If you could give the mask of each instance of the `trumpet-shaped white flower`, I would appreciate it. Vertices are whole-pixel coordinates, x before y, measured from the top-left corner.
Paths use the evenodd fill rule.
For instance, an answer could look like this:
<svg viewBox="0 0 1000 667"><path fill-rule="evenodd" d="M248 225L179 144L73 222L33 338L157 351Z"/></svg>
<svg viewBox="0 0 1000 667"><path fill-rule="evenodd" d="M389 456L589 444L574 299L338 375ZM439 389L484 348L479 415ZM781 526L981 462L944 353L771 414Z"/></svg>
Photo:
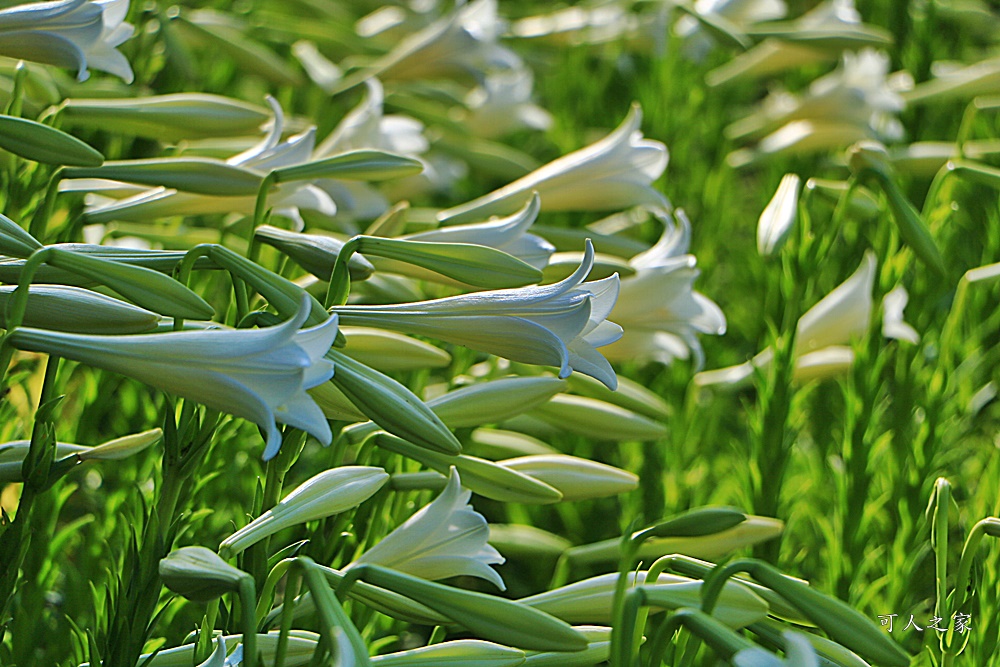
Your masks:
<svg viewBox="0 0 1000 667"><path fill-rule="evenodd" d="M540 130L546 130L552 125L552 117L547 111L531 102L533 77L530 69L524 67L516 69L502 71L489 75L481 85L470 92L464 100L468 111L464 114L463 123L473 134L488 138L500 137L516 129L525 128Z"/></svg>
<svg viewBox="0 0 1000 667"><path fill-rule="evenodd" d="M868 251L856 272L803 315L798 322L794 348L795 366L792 376L798 383L835 376L847 370L853 364L854 354L849 345L852 339L865 335L870 327L873 305L872 294L877 264L875 255ZM751 377L755 367L764 368L773 360L773 351L768 347L748 362L727 368L699 373L693 380L700 385L739 385ZM883 333L887 336L913 342L918 333L901 319L906 296L900 301L899 291L893 291L885 306Z"/></svg>
<svg viewBox="0 0 1000 667"><path fill-rule="evenodd" d="M248 214L254 212L256 196L210 196L178 191L161 187L146 190L124 199L116 200L95 196L87 211L87 220L100 223L114 220L141 221L176 215L191 215L240 212ZM263 177L274 169L304 163L312 159L315 142L315 128L311 128L284 141L281 140L284 127L284 113L274 98L268 97L274 116L268 133L258 144L226 160L230 164L258 172ZM275 214L290 218L301 228L304 224L298 209L314 210L325 215L333 215L337 210L336 204L325 191L313 184L296 181L279 185L267 200L273 206ZM79 187L90 188L90 182L83 182ZM69 189L76 189L71 180Z"/></svg>
<svg viewBox="0 0 1000 667"><path fill-rule="evenodd" d="M862 23L861 17L854 4L854 0L825 0L795 20L783 24L786 28L781 38L767 38L707 75L706 80L712 87L738 79L767 76L808 65L834 61L845 50L858 48L863 44L882 47L891 43L891 37L884 30Z"/></svg>
<svg viewBox="0 0 1000 667"><path fill-rule="evenodd" d="M88 67L111 73L131 84L134 77L129 61L115 48L132 36L135 27L124 21L129 8L129 0L59 0L54 2L39 2L20 5L0 10L0 55L68 67L76 68L78 81L85 81L89 76Z"/></svg>
<svg viewBox="0 0 1000 667"><path fill-rule="evenodd" d="M903 312L908 302L908 292L901 284L883 297L883 317L882 332L884 337L902 340L915 344L919 343L919 334L912 326L905 322Z"/></svg>
<svg viewBox="0 0 1000 667"><path fill-rule="evenodd" d="M151 386L254 422L268 434L264 460L272 458L281 446L281 436L275 421L304 430L325 444L331 442L332 434L323 413L305 391L331 379L334 365L322 357L330 348L337 332L337 317L333 316L320 325L299 331L310 311L309 301L304 297L296 316L279 326L250 330L227 330L217 329L123 336L81 335L26 328L16 329L9 334L11 344L20 349L54 354L134 378Z"/></svg>
<svg viewBox="0 0 1000 667"><path fill-rule="evenodd" d="M597 281L583 282L593 266L594 251L589 239L583 261L577 271L562 281L549 285L478 292L434 300L387 306L340 306L335 308L344 324L367 326L429 336L525 363L556 366L560 369L559 376L565 378L574 370L590 375L614 390L618 380L609 363L595 348L610 344L622 336L622 327L606 320L615 305L619 290L618 274Z"/></svg>
<svg viewBox="0 0 1000 667"><path fill-rule="evenodd" d="M545 268L551 256L555 251L555 247L544 238L527 232L528 228L534 223L540 210L540 200L536 193L522 209L511 215L486 222L442 227L438 229L408 235L403 237L409 240L433 242L470 243L496 248L518 258L539 269Z"/></svg>
<svg viewBox="0 0 1000 667"><path fill-rule="evenodd" d="M428 150L430 144L423 134L424 126L419 121L404 115L385 115L383 110L384 94L382 84L375 78L366 81L367 94L360 104L348 113L326 139L317 148L314 157L318 159L357 149L376 149L416 158ZM337 202L339 214L362 219L370 219L382 214L389 208L389 200L375 187L365 182L326 178L317 180L315 184ZM410 178L422 178L418 175Z"/></svg>
<svg viewBox="0 0 1000 667"><path fill-rule="evenodd" d="M498 16L496 0L475 0L456 9L452 14L437 21L400 41L396 47L374 65L375 71L385 80L408 80L463 76L481 80L487 71L520 67L521 59L510 50L500 45L498 40L503 26Z"/></svg>
<svg viewBox="0 0 1000 667"><path fill-rule="evenodd" d="M405 573L431 580L463 575L480 577L493 583L503 591L505 586L501 577L490 565L503 563L505 559L495 548L488 544L489 527L485 518L469 505L471 491L462 488L459 473L452 466L447 485L440 495L362 555L356 562L380 565Z"/></svg>
<svg viewBox="0 0 1000 667"><path fill-rule="evenodd" d="M891 86L888 69L890 64L888 54L872 49L866 49L856 53L844 53L841 67L811 84L806 94L800 96L778 91L767 98L759 111L727 128L727 135L736 138L775 130L760 141L759 152L766 154L793 151L815 151L841 147L854 142L858 137L896 139L902 137L902 128L896 116L905 106L904 100Z"/></svg>
<svg viewBox="0 0 1000 667"><path fill-rule="evenodd" d="M484 218L490 215L511 213L524 203L532 191L538 192L543 210L554 211L613 210L642 205L669 207L667 198L652 187L652 182L661 176L668 162L667 148L662 142L644 139L639 127L642 119L641 106L633 104L628 115L619 127L600 141L566 155L495 191L465 204L438 213L439 220L456 222Z"/></svg>
<svg viewBox="0 0 1000 667"><path fill-rule="evenodd" d="M357 506L371 497L388 482L389 476L383 468L364 466L343 466L322 471L297 487L274 506L221 542L219 552L228 558L238 554L261 540L289 527L332 516Z"/></svg>
<svg viewBox="0 0 1000 667"><path fill-rule="evenodd" d="M628 261L636 274L621 280L621 294L610 316L623 327L624 333L620 340L606 347L603 354L612 361L651 360L669 364L676 358L686 359L693 351L696 367L700 368L704 359L697 333L719 335L726 331L726 319L720 308L710 299L693 290L693 283L700 273L696 268L696 258L688 253L690 242L690 223L682 210L675 213L680 225L674 225L666 213L656 213L665 226L659 243Z"/></svg>
<svg viewBox="0 0 1000 667"><path fill-rule="evenodd" d="M780 250L791 231L797 218L797 209L801 180L797 174L786 174L782 179L775 194L759 218L757 232L757 242L758 252L763 256L770 256Z"/></svg>

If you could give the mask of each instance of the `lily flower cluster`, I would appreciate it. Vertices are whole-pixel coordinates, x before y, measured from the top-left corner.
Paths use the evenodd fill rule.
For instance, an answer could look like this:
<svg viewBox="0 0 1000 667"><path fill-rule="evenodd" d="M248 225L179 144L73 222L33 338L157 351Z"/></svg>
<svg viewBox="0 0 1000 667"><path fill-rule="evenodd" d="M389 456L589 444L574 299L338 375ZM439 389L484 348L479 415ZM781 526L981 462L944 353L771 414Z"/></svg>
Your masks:
<svg viewBox="0 0 1000 667"><path fill-rule="evenodd" d="M904 109L904 101L889 75L889 54L871 49L865 49L859 52L843 54L841 66L835 71L814 81L803 96L775 91L763 101L759 110L727 128L727 135L735 139L759 138L754 149L743 149L730 155L729 161L738 166L763 157L784 153L807 153L842 148L862 139L879 138L888 141L902 139L902 128L896 115Z"/></svg>

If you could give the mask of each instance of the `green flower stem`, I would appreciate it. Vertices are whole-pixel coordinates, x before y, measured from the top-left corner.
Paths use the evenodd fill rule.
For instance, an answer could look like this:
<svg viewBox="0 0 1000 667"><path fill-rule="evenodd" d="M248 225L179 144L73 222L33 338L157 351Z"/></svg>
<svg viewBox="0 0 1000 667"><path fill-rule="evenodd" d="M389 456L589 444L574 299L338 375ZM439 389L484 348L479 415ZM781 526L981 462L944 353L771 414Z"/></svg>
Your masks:
<svg viewBox="0 0 1000 667"><path fill-rule="evenodd" d="M48 470L55 457L55 435L45 437L45 425L50 412L44 413L40 410L36 413L28 452L22 466L25 476L16 516L8 527L0 533L0 607L0 620L7 618L13 599L13 594L21 567L29 547L31 535L29 528L33 502L48 486ZM52 399L60 362L60 357L50 356L47 361L39 402L40 408ZM0 640L2 642L7 625L0 623ZM50 444L46 447L48 439Z"/></svg>
<svg viewBox="0 0 1000 667"><path fill-rule="evenodd" d="M64 168L60 167L53 172L48 182L42 202L36 209L29 225L29 233L34 237L44 242L44 237L46 233L46 227L54 212L56 202L59 192L59 186L64 174Z"/></svg>
<svg viewBox="0 0 1000 667"><path fill-rule="evenodd" d="M257 605L256 611L257 625L259 629L263 629L263 621L268 614L272 603L277 585L281 579L289 570L294 563L294 558L287 558L274 565L269 573L261 590ZM285 600L289 599L286 592Z"/></svg>
<svg viewBox="0 0 1000 667"><path fill-rule="evenodd" d="M951 485L945 478L939 478L935 485L932 530L932 546L935 556L936 597L935 608L935 616L944 619L949 618L948 592L947 588L949 508L951 500Z"/></svg>
<svg viewBox="0 0 1000 667"><path fill-rule="evenodd" d="M261 182L256 199L255 204L254 215L247 239L248 245L248 250L253 247L256 228L264 224L269 212L267 208L267 200L270 190L276 182L274 171L266 175ZM248 252L248 258L252 259Z"/></svg>
<svg viewBox="0 0 1000 667"><path fill-rule="evenodd" d="M305 432L289 427L284 430L281 448L278 455L267 462L263 489L262 510L270 509L279 502L284 486L284 482L288 471L297 458L305 440ZM262 586L266 585L267 574L266 574L270 540L269 536L248 549L245 557L246 571L252 575L255 582Z"/></svg>
<svg viewBox="0 0 1000 667"><path fill-rule="evenodd" d="M346 304L350 291L351 282L348 265L351 258L359 249L362 237L354 237L345 243L338 255L331 275L327 294L324 303L327 310L333 306Z"/></svg>
<svg viewBox="0 0 1000 667"><path fill-rule="evenodd" d="M24 83L27 73L27 65L23 60L19 60L15 67L11 96L5 109L4 114L10 116L20 116L22 110L24 93Z"/></svg>
<svg viewBox="0 0 1000 667"><path fill-rule="evenodd" d="M284 667L287 652L289 635L294 618L294 609L301 583L301 575L297 570L293 569L289 572L286 584L282 617L273 666L278 667ZM291 564L294 560L288 559L285 563ZM282 571L287 570L287 565Z"/></svg>
<svg viewBox="0 0 1000 667"><path fill-rule="evenodd" d="M643 541L642 534L633 537L633 532L630 528L621 539L621 557L619 561L619 570L612 603L612 629L610 655L622 657L626 654L630 656L634 640L636 622L639 606L636 606L630 617L629 611L630 600L629 596L635 591L628 591L628 576L634 565L636 555ZM626 665L631 663L623 661L615 664Z"/></svg>
<svg viewBox="0 0 1000 667"><path fill-rule="evenodd" d="M239 597L241 605L241 613L244 625L243 640L244 651L243 662L244 667L257 667L257 631L255 615L256 599L256 591L253 577L245 576L239 582Z"/></svg>
<svg viewBox="0 0 1000 667"><path fill-rule="evenodd" d="M49 248L39 248L29 257L22 269L19 278L18 286L15 290L7 307L7 331L0 343L0 397L6 392L6 373L12 359L14 350L8 341L10 332L20 325L23 321L26 310L30 284L39 267L51 256L52 252Z"/></svg>
<svg viewBox="0 0 1000 667"><path fill-rule="evenodd" d="M346 634L356 656L363 656L367 664L368 649L354 625L344 611L338 599L344 599L337 595L333 594L327 581L323 569L308 557L300 556L295 559L297 565L302 571L303 577L313 597L322 626L325 630L324 637L328 635L330 629L337 626ZM348 571L338 591L342 588L344 583L350 581L348 588L356 581L363 568L357 568L354 572Z"/></svg>
<svg viewBox="0 0 1000 667"><path fill-rule="evenodd" d="M974 558L983 538L988 535L996 537L1000 535L1000 519L993 517L988 517L976 523L965 541L957 570L955 581L953 607L956 611L960 610L972 594L970 590L970 574ZM955 630L955 623L952 617L943 642L945 654L958 653L952 650Z"/></svg>

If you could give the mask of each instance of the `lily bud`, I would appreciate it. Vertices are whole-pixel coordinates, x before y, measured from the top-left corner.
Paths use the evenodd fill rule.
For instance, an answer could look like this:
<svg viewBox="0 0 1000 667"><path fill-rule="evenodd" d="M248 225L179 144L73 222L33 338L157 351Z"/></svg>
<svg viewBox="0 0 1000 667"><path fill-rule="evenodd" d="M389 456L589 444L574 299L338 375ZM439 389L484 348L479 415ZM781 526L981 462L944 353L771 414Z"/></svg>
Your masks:
<svg viewBox="0 0 1000 667"><path fill-rule="evenodd" d="M797 218L797 209L801 180L797 174L786 174L782 179L775 194L759 218L757 233L757 242L758 252L763 256L770 256L776 253L784 244L794 225Z"/></svg>
<svg viewBox="0 0 1000 667"><path fill-rule="evenodd" d="M255 235L263 241L287 255L303 268L318 278L325 281L329 280L338 257L345 243L332 237L290 231L267 225L255 229ZM347 264L351 280L366 280L375 270L371 263L360 254L354 253Z"/></svg>
<svg viewBox="0 0 1000 667"><path fill-rule="evenodd" d="M606 624L611 622L614 596L618 573L611 573L594 577L526 598L520 599L521 603L546 612L571 623L591 623ZM670 609L685 607L698 607L701 603L701 588L704 582L676 575L660 574L655 581L644 585L645 571L628 574L627 584L630 588L640 584L645 591L648 606ZM745 586L729 580L712 615L731 628L741 628L764 619L768 613L768 604Z"/></svg>
<svg viewBox="0 0 1000 667"><path fill-rule="evenodd" d="M556 427L579 435L615 440L656 440L666 435L666 428L661 424L624 408L592 398L570 395L557 395L545 404L532 410L530 414Z"/></svg>
<svg viewBox="0 0 1000 667"><path fill-rule="evenodd" d="M300 630L292 630L288 636L285 667L304 667L309 664L321 637L316 633ZM191 643L178 647L160 650L155 654L145 654L140 657L139 664L149 667L191 667L196 645ZM257 635L257 648L264 660L264 664L273 664L278 644L279 633L276 631ZM238 634L217 637L216 641L224 642L227 648L239 645L235 650L240 650L243 636Z"/></svg>
<svg viewBox="0 0 1000 667"><path fill-rule="evenodd" d="M575 630L584 636L588 642L587 649L577 652L526 652L527 658L523 664L527 667L589 667L605 663L610 656L612 627L583 625L574 627Z"/></svg>
<svg viewBox="0 0 1000 667"><path fill-rule="evenodd" d="M388 481L389 475L382 468L355 466L344 466L322 472L300 485L275 506L250 523L227 538L220 545L220 552L228 556L234 556L261 540L285 528L334 515L357 506L372 496Z"/></svg>
<svg viewBox="0 0 1000 667"><path fill-rule="evenodd" d="M438 667L442 665L454 664L466 667L513 667L525 663L525 653L520 650L481 640L456 640L373 657L370 662L376 667Z"/></svg>
<svg viewBox="0 0 1000 667"><path fill-rule="evenodd" d="M537 527L518 524L489 524L489 543L495 547L501 552L512 557L535 558L556 558L573 545L567 539Z"/></svg>
<svg viewBox="0 0 1000 667"><path fill-rule="evenodd" d="M160 321L160 316L155 313L105 295L80 288L60 285L31 285L22 325L58 331L87 334L128 334L145 332L154 329ZM0 326L8 328L6 310L16 287L12 286L0 286Z"/></svg>
<svg viewBox="0 0 1000 667"><path fill-rule="evenodd" d="M451 363L452 357L448 352L423 341L401 334L368 327L342 327L341 331L348 342L343 351L346 355L370 367L382 372L388 372L446 367Z"/></svg>
<svg viewBox="0 0 1000 667"><path fill-rule="evenodd" d="M252 576L228 564L214 552L198 545L175 550L159 562L159 571L165 585L172 591L190 600L197 602L207 602L230 592L238 591L241 581Z"/></svg>
<svg viewBox="0 0 1000 667"><path fill-rule="evenodd" d="M181 139L199 137L240 136L254 132L270 118L265 109L236 99L202 93L179 93L166 95L117 99L67 99L61 107L63 120L69 124L101 129L112 129L117 132L173 141Z"/></svg>
<svg viewBox="0 0 1000 667"><path fill-rule="evenodd" d="M454 454L461 451L461 444L443 422L418 398L403 385L332 348L326 355L336 363L336 372L333 377L333 382L355 406L381 427L387 431L419 446L440 452Z"/></svg>
<svg viewBox="0 0 1000 667"><path fill-rule="evenodd" d="M0 213L0 254L12 257L27 258L36 250L42 247L41 243L19 225Z"/></svg>
<svg viewBox="0 0 1000 667"><path fill-rule="evenodd" d="M66 178L100 178L165 188L206 195L235 197L256 195L264 178L255 171L212 158L190 157L154 158L138 160L109 161L98 167L66 169L65 174Z"/></svg>
<svg viewBox="0 0 1000 667"><path fill-rule="evenodd" d="M538 455L522 457L500 461L499 464L527 475L543 482L560 491L564 501L574 501L606 497L628 493L638 487L639 478L635 474L604 464L586 459L564 455Z"/></svg>
<svg viewBox="0 0 1000 667"><path fill-rule="evenodd" d="M453 390L426 403L442 421L451 428L470 427L500 421L518 415L546 402L566 387L565 381L553 377L540 376L536 377L510 377L478 383Z"/></svg>
<svg viewBox="0 0 1000 667"><path fill-rule="evenodd" d="M360 252L418 266L466 284L487 289L497 289L521 287L539 282L543 272L501 250L473 243L436 242L362 236L355 237Z"/></svg>
<svg viewBox="0 0 1000 667"><path fill-rule="evenodd" d="M215 314L214 309L197 294L179 282L155 270L99 258L95 256L55 247L51 247L38 251L46 253L45 262L49 265L87 277L114 290L137 305L167 316L201 320L211 319Z"/></svg>
<svg viewBox="0 0 1000 667"><path fill-rule="evenodd" d="M47 125L19 117L0 115L0 148L32 161L48 164L64 165L93 166L100 165L104 160L104 156L95 149L73 136Z"/></svg>
<svg viewBox="0 0 1000 667"><path fill-rule="evenodd" d="M392 590L417 600L488 640L495 639L518 648L545 651L583 651L589 646L586 638L564 622L550 615L519 603L498 597L451 587L426 581L379 566L363 564L354 566L351 571L359 578L375 585Z"/></svg>
<svg viewBox="0 0 1000 667"><path fill-rule="evenodd" d="M419 174L424 170L423 163L416 159L384 151L368 149L350 151L326 158L294 165L276 168L272 172L275 182L281 183L299 180L312 180L322 178L333 178L347 180L374 181L386 180Z"/></svg>

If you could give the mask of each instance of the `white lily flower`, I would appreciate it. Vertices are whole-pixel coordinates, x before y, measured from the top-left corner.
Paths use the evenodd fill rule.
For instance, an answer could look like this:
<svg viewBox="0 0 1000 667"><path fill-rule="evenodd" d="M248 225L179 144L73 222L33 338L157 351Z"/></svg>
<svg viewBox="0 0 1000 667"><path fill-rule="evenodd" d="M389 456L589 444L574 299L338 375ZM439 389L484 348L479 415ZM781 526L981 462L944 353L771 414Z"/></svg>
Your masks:
<svg viewBox="0 0 1000 667"><path fill-rule="evenodd" d="M465 99L467 110L463 117L463 123L467 129L475 135L490 138L500 137L516 129L525 128L537 130L547 130L552 124L552 116L546 110L531 102L533 83L533 76L531 70L525 67L489 74L481 85L469 92Z"/></svg>
<svg viewBox="0 0 1000 667"><path fill-rule="evenodd" d="M150 386L254 422L268 434L264 460L272 459L281 445L281 436L275 421L305 430L326 445L332 440L331 430L322 412L305 390L327 381L333 376L333 364L322 356L330 349L337 332L337 316L333 316L320 325L300 330L310 311L309 301L304 298L295 317L278 326L249 330L215 329L121 336L71 334L27 328L14 329L9 335L11 344L20 349L53 354L134 378Z"/></svg>
<svg viewBox="0 0 1000 667"><path fill-rule="evenodd" d="M574 370L594 377L613 390L617 385L617 378L609 363L595 348L610 344L622 336L622 327L606 320L615 305L619 290L618 274L597 281L583 282L593 266L594 250L588 239L583 261L577 271L562 281L549 285L477 292L428 301L384 306L347 305L334 308L345 324L374 327L427 336L526 363L559 367L559 377L565 378Z"/></svg>
<svg viewBox="0 0 1000 667"><path fill-rule="evenodd" d="M236 212L249 214L254 211L256 196L233 196L217 197L177 191L161 187L145 190L127 198L109 202L106 198L95 199L87 209L87 219L92 222L125 221L142 221L177 215L193 215ZM315 127L282 141L284 115L278 102L269 96L267 100L274 114L268 133L259 143L227 160L229 164L258 172L263 177L276 168L304 163L312 159L315 143ZM295 221L300 229L304 226L298 209L314 210L329 217L336 213L337 206L327 193L312 183L296 181L279 185L267 200L276 213ZM71 180L67 189L77 189ZM79 183L79 187L88 187L90 183Z"/></svg>
<svg viewBox="0 0 1000 667"><path fill-rule="evenodd" d="M798 322L793 354L795 358L794 380L802 382L827 377L841 373L851 366L855 357L849 345L852 339L865 335L869 329L873 305L872 296L877 264L875 255L868 251L856 272L803 315ZM773 352L769 347L749 361L737 366L699 373L694 378L695 383L703 386L720 384L735 385L749 379L753 374L754 368L765 368L773 359Z"/></svg>
<svg viewBox="0 0 1000 667"><path fill-rule="evenodd" d="M506 589L501 577L490 565L503 563L505 559L497 550L488 544L489 527L485 518L469 505L471 491L462 488L458 471L452 466L447 485L436 499L424 507L357 559L356 564L366 563L379 565L429 580L434 580L463 575L480 577L494 583L501 591Z"/></svg>
<svg viewBox="0 0 1000 667"><path fill-rule="evenodd" d="M883 317L882 332L884 337L907 341L913 344L919 343L919 334L912 326L905 322L903 312L908 302L908 292L901 284L883 297Z"/></svg>
<svg viewBox="0 0 1000 667"><path fill-rule="evenodd" d="M859 44L886 45L891 43L891 38L885 31L863 23L860 14L855 7L854 0L825 0L806 13L788 24L791 29L787 39L774 37L765 39L707 75L706 80L709 85L716 86L733 80L772 75L809 65L834 61L842 52ZM840 36L842 41L830 40L831 36Z"/></svg>
<svg viewBox="0 0 1000 667"><path fill-rule="evenodd" d="M722 335L726 330L726 319L720 308L710 299L693 290L693 283L700 273L696 267L696 258L688 253L690 242L690 223L683 211L675 212L680 225L674 225L667 213L653 212L665 225L659 243L628 261L636 273L621 280L621 295L610 316L623 327L624 333L620 340L606 347L603 355L612 361L657 361L668 365L676 358L687 359L693 352L697 369L703 365L704 358L697 334Z"/></svg>
<svg viewBox="0 0 1000 667"><path fill-rule="evenodd" d="M896 116L905 106L904 100L890 84L888 54L868 48L856 53L844 53L841 68L811 83L806 95L798 96L783 92L774 93L763 102L760 111L726 128L727 135L735 138L768 132L772 133L760 140L757 152L769 155L774 153L817 151L843 147L862 137L897 140L902 137L902 128Z"/></svg>
<svg viewBox="0 0 1000 667"><path fill-rule="evenodd" d="M260 541L286 528L335 515L358 506L380 490L390 478L383 468L366 466L341 466L321 472L298 486L273 507L222 541L219 548L220 554L226 558L231 558Z"/></svg>
<svg viewBox="0 0 1000 667"><path fill-rule="evenodd" d="M424 124L410 117L401 115L385 115L383 110L384 94L382 84L375 78L366 81L367 93L359 105L350 111L324 141L317 147L314 157L320 159L351 150L372 149L382 150L419 159L429 148L429 142L423 134ZM384 213L391 203L379 189L363 181L335 179L318 179L315 184L337 202L339 212L350 217L362 219L372 219Z"/></svg>
<svg viewBox="0 0 1000 667"><path fill-rule="evenodd" d="M88 67L114 74L130 84L134 77L129 61L116 48L133 35L134 27L124 21L129 8L129 0L59 0L54 2L38 2L15 6L0 10L0 55L67 67L76 68L78 81L85 81L89 76Z"/></svg>
<svg viewBox="0 0 1000 667"><path fill-rule="evenodd" d="M694 11L701 16L720 18L738 29L744 29L755 23L785 18L787 7L784 0L698 0L694 4ZM692 16L682 16L677 22L675 29L676 34L687 39L683 49L690 58L700 61L708 54L715 42L702 28L697 19Z"/></svg>
<svg viewBox="0 0 1000 667"><path fill-rule="evenodd" d="M781 634L785 642L784 651L786 655L783 659L764 649L755 647L741 650L731 657L731 664L735 667L819 667L818 657L814 648L807 637L802 633L791 631L785 631Z"/></svg>
<svg viewBox="0 0 1000 667"><path fill-rule="evenodd" d="M668 162L668 152L664 143L643 138L641 130L642 111L638 104L633 104L627 116L620 126L600 141L566 155L495 191L462 205L440 212L439 220L456 222L481 219L493 214L509 214L524 203L532 191L537 191L541 199L542 210L553 211L613 210L645 205L669 208L669 200L652 187L652 182L661 176Z"/></svg>
<svg viewBox="0 0 1000 667"><path fill-rule="evenodd" d="M774 254L782 247L797 219L798 201L801 183L800 177L796 174L786 174L782 179L775 194L759 218L757 232L757 245L759 254L766 257Z"/></svg>
<svg viewBox="0 0 1000 667"><path fill-rule="evenodd" d="M527 204L514 214L486 222L442 227L438 229L408 235L401 237L410 240L432 242L471 243L495 248L514 256L539 269L544 269L555 250L554 246L542 237L527 232L528 228L534 223L540 210L540 200L536 193Z"/></svg>
<svg viewBox="0 0 1000 667"><path fill-rule="evenodd" d="M467 4L457 7L451 15L443 18L401 40L396 47L372 66L384 80L416 80L460 76L481 80L489 70L517 68L522 65L520 58L510 50L500 45L498 41L503 27L497 12L497 0L475 0Z"/></svg>

